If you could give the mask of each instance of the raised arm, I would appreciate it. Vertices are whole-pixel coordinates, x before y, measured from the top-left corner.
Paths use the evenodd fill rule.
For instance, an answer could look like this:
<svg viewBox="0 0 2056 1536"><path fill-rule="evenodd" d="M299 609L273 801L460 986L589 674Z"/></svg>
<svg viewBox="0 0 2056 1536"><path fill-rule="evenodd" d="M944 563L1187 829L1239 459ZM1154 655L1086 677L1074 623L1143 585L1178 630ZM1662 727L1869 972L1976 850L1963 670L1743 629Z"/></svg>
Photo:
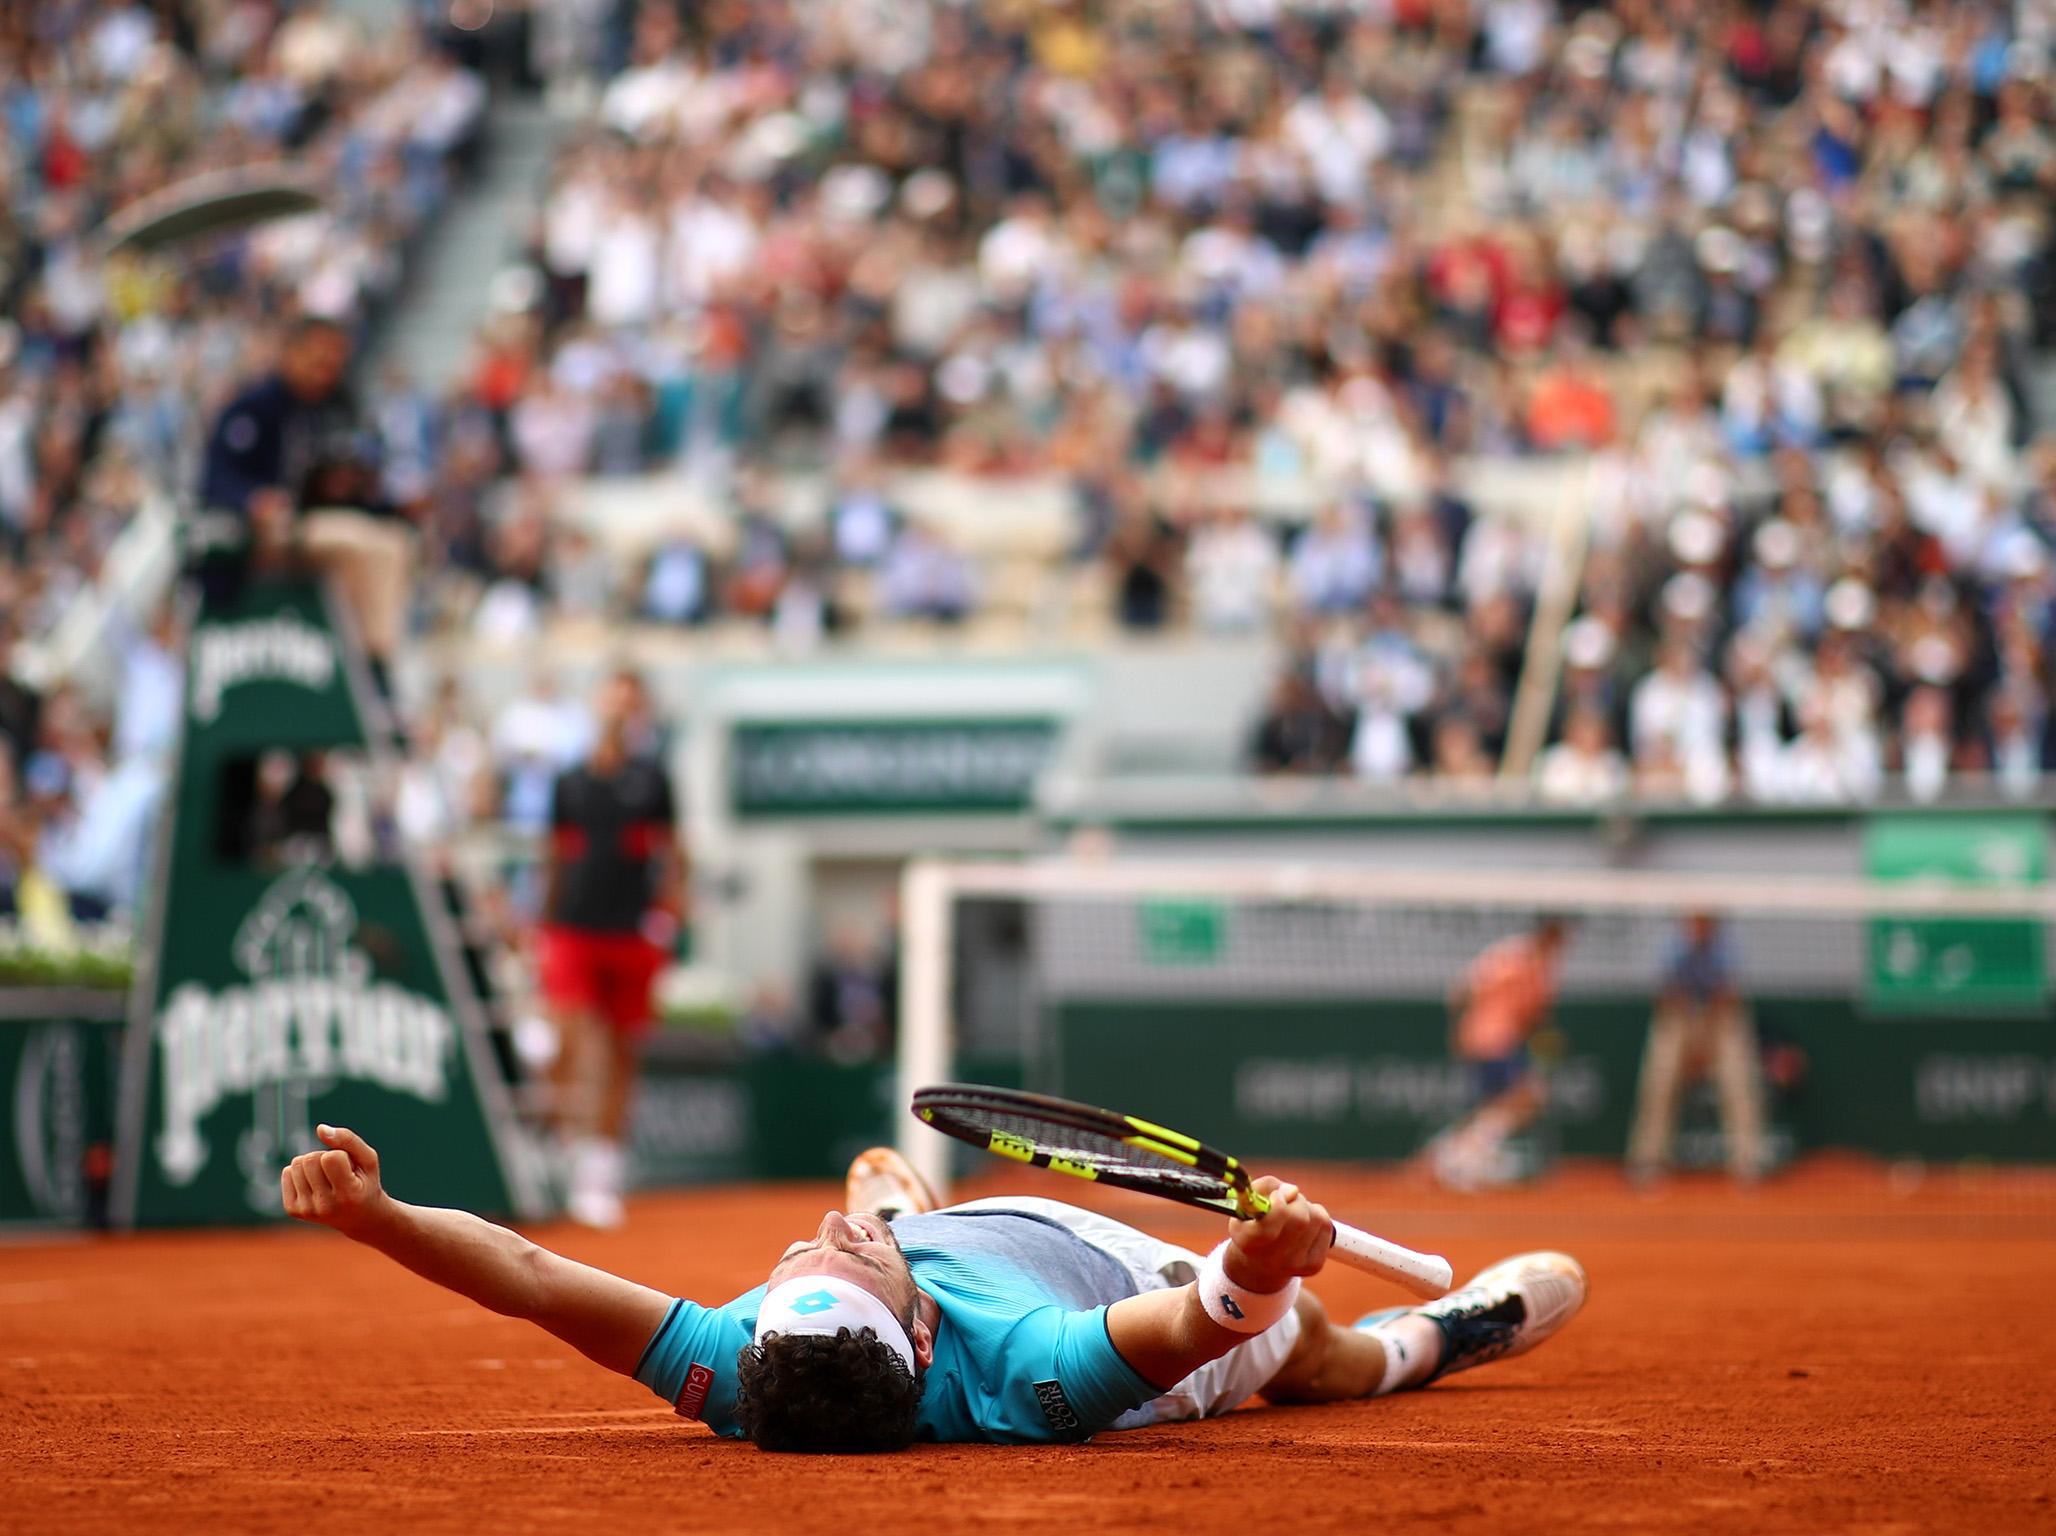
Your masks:
<svg viewBox="0 0 2056 1536"><path fill-rule="evenodd" d="M1118 1353L1144 1379L1166 1390L1252 1336L1220 1326L1207 1314L1195 1283L1176 1288L1149 1292L1117 1302L1107 1311L1107 1334ZM1256 1221L1230 1220L1230 1247L1222 1263L1229 1281L1247 1290L1269 1294L1283 1289L1297 1276L1311 1276L1324 1266L1333 1235L1333 1220L1322 1206L1307 1199L1296 1187L1267 1176L1256 1181L1256 1188L1271 1198L1271 1210Z"/></svg>
<svg viewBox="0 0 2056 1536"><path fill-rule="evenodd" d="M670 1308L671 1299L660 1292L552 1253L514 1232L462 1211L409 1205L384 1192L377 1153L353 1130L323 1125L317 1131L329 1150L300 1155L281 1171L281 1192L288 1215L333 1229L384 1254L423 1277L499 1313L535 1323L601 1365L629 1376Z"/></svg>

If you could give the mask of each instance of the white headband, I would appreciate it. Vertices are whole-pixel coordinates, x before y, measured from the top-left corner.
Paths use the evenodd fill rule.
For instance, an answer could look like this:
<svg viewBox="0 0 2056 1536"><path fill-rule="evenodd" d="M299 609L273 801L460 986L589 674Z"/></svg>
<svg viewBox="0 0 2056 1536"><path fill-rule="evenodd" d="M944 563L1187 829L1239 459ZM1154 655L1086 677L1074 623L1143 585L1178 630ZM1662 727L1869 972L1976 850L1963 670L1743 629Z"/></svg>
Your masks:
<svg viewBox="0 0 2056 1536"><path fill-rule="evenodd" d="M855 1331L868 1326L900 1359L910 1376L917 1376L913 1346L903 1325L880 1299L857 1283L831 1276L816 1274L795 1277L769 1290L760 1305L753 1339L760 1344L769 1334L809 1334L833 1336L843 1328Z"/></svg>

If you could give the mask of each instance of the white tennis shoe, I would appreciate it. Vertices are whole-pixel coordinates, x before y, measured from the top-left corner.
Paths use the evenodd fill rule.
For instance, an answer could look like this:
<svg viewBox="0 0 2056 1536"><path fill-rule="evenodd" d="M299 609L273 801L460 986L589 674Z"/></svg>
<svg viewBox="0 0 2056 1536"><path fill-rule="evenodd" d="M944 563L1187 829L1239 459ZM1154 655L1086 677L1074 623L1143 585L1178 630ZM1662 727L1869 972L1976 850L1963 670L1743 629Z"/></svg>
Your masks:
<svg viewBox="0 0 2056 1536"><path fill-rule="evenodd" d="M873 1213L889 1221L901 1215L929 1213L937 1208L939 1201L923 1177L892 1147L874 1147L856 1156L847 1172L844 1211L851 1213Z"/></svg>
<svg viewBox="0 0 2056 1536"><path fill-rule="evenodd" d="M596 1137L581 1139L570 1150L569 1184L565 1206L566 1214L577 1224L598 1230L615 1230L625 1223L625 1207L622 1196L625 1179L625 1157L620 1146Z"/></svg>
<svg viewBox="0 0 2056 1536"><path fill-rule="evenodd" d="M1586 1273L1576 1260L1561 1252L1545 1251L1517 1255L1485 1269L1460 1289L1411 1310L1434 1321L1443 1334L1443 1357L1429 1381L1491 1361L1525 1354L1563 1328L1582 1309L1588 1290Z"/></svg>

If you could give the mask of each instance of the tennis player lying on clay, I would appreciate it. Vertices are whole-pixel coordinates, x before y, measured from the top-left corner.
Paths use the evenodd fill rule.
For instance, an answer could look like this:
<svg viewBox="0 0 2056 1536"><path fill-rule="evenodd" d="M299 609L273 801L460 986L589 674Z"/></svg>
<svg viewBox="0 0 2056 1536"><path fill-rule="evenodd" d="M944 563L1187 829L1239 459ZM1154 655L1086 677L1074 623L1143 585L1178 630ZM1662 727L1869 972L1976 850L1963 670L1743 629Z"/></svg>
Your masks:
<svg viewBox="0 0 2056 1536"><path fill-rule="evenodd" d="M685 1416L773 1451L894 1451L918 1440L1022 1443L1081 1440L1099 1431L1223 1414L1255 1395L1280 1404L1379 1396L1533 1349L1573 1318L1587 1294L1584 1272L1569 1256L1541 1251L1502 1261L1436 1302L1373 1313L1347 1328L1335 1325L1300 1280L1323 1269L1333 1232L1328 1212L1287 1183L1257 1180L1273 1207L1257 1220L1230 1220L1227 1240L1204 1258L1100 1215L1047 1199L1007 1196L938 1209L923 1181L894 1151L875 1148L851 1165L845 1212L826 1212L814 1234L788 1245L762 1284L718 1308L704 1307L559 1256L469 1213L408 1205L383 1191L377 1153L352 1130L320 1126L326 1150L297 1156L280 1177L287 1213L335 1229L496 1312L534 1322L596 1362L644 1383Z"/></svg>

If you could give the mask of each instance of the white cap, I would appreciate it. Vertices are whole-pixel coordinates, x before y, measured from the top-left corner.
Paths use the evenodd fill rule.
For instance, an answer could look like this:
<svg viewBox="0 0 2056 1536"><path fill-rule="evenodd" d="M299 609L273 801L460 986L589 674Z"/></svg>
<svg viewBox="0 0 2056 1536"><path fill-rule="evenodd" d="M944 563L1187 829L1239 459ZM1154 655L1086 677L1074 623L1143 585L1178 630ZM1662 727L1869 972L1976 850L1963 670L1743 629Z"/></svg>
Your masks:
<svg viewBox="0 0 2056 1536"><path fill-rule="evenodd" d="M770 1335L812 1334L832 1337L845 1328L854 1333L867 1327L900 1358L910 1377L918 1375L913 1345L902 1323L882 1300L860 1285L840 1277L814 1274L797 1276L769 1290L760 1305L753 1339L760 1344Z"/></svg>

